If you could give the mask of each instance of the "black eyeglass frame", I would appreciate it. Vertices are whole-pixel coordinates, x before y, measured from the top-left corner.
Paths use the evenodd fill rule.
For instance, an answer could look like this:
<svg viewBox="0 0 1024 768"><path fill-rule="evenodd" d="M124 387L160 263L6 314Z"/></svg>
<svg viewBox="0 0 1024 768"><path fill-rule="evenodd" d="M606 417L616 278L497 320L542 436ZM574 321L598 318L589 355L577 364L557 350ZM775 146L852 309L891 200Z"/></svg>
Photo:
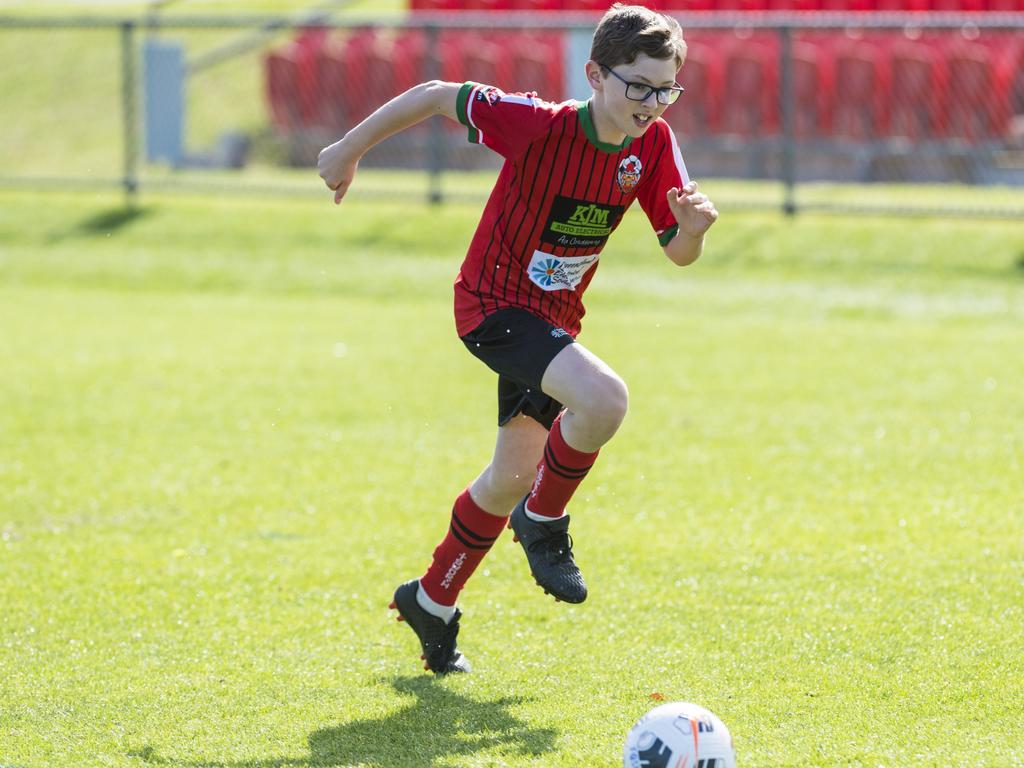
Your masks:
<svg viewBox="0 0 1024 768"><path fill-rule="evenodd" d="M644 83L628 81L609 67L601 65L601 69L611 74L626 85L626 98L633 101L641 102L646 101L653 92L658 103L666 106L675 103L684 91L683 87L677 84L672 86L658 87ZM630 89L642 89L643 96L637 98L635 90L633 96L630 95Z"/></svg>

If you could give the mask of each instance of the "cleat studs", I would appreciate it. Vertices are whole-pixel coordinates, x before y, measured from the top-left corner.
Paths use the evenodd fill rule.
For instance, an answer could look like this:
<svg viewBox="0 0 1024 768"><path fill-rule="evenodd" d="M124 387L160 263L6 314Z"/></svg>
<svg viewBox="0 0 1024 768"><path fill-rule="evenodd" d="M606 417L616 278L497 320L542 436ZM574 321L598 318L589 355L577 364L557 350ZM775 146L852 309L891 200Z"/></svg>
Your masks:
<svg viewBox="0 0 1024 768"><path fill-rule="evenodd" d="M423 668L425 671L429 671L430 669L429 665L427 664L425 664Z"/></svg>
<svg viewBox="0 0 1024 768"><path fill-rule="evenodd" d="M423 655L421 655L420 658L422 660L426 660L426 658L425 654Z"/></svg>
<svg viewBox="0 0 1024 768"><path fill-rule="evenodd" d="M396 609L396 602L394 601L392 601L388 606L389 609Z"/></svg>
<svg viewBox="0 0 1024 768"><path fill-rule="evenodd" d="M556 597L555 596L555 601L557 602L561 602L561 599Z"/></svg>
<svg viewBox="0 0 1024 768"><path fill-rule="evenodd" d="M513 537L513 541L514 543L518 543L519 541L519 537L514 535Z"/></svg>
<svg viewBox="0 0 1024 768"><path fill-rule="evenodd" d="M398 615L396 618L396 621L400 622L404 622L406 620L405 619L402 615Z"/></svg>

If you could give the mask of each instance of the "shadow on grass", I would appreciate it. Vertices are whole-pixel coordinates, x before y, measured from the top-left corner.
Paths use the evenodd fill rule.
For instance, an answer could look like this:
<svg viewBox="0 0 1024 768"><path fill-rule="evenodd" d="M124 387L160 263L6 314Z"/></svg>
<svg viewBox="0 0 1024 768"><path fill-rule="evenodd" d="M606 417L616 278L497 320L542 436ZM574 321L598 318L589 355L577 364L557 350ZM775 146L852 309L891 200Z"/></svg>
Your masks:
<svg viewBox="0 0 1024 768"><path fill-rule="evenodd" d="M139 759L150 765L190 768L284 768L288 766L306 766L310 768L357 765L369 768L433 767L453 757L470 755L493 749L535 757L553 750L557 733L553 728L533 728L509 712L507 708L525 701L524 697L504 697L491 701L478 701L453 692L432 677L397 677L391 681L397 693L416 696L417 700L386 716L353 721L337 726L314 731L308 738L309 752L308 756L278 757L245 761L184 761L161 757L151 746L128 754Z"/></svg>
<svg viewBox="0 0 1024 768"><path fill-rule="evenodd" d="M151 213L151 209L131 206L115 208L100 212L85 218L68 229L51 234L49 238L50 242L57 242L62 240L80 237L89 237L102 236L115 233L135 221L143 218Z"/></svg>

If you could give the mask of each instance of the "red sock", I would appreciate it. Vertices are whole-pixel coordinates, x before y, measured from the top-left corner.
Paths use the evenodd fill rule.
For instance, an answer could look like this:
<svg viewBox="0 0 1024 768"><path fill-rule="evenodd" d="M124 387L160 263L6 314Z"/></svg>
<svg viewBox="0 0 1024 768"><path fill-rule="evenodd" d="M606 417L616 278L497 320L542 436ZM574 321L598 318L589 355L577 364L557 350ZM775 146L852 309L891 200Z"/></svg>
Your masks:
<svg viewBox="0 0 1024 768"><path fill-rule="evenodd" d="M565 508L576 489L587 474L598 456L598 452L586 453L576 450L567 444L561 432L561 413L555 420L550 431L542 459L538 466L538 472L527 505L530 512L539 516L557 518L564 514Z"/></svg>
<svg viewBox="0 0 1024 768"><path fill-rule="evenodd" d="M454 606L459 592L489 550L507 523L507 518L492 515L484 511L472 500L468 488L455 500L449 532L433 553L433 560L426 573L420 580L421 587L434 602L447 606Z"/></svg>

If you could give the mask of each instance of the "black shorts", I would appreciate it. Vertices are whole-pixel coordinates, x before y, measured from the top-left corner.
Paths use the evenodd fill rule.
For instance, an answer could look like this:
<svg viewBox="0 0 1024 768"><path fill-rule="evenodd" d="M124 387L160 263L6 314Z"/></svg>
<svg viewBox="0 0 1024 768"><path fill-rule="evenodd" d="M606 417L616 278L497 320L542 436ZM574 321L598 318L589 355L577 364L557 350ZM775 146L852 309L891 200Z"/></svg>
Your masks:
<svg viewBox="0 0 1024 768"><path fill-rule="evenodd" d="M559 352L575 341L569 333L525 310L509 308L499 310L488 316L474 329L461 338L468 350L498 374L498 425L503 426L519 413L529 416L549 429L563 405L541 391L541 380L549 364Z"/></svg>

